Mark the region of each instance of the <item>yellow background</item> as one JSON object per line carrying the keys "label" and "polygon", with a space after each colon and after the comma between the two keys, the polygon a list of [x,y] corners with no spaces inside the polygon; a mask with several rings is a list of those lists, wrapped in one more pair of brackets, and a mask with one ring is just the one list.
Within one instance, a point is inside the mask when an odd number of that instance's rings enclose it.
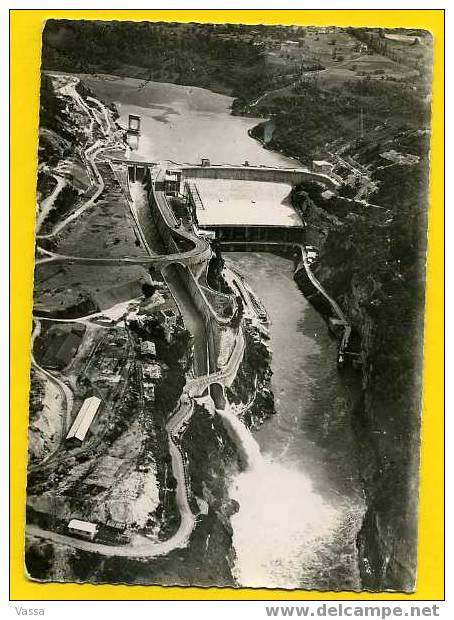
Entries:
{"label": "yellow background", "polygon": [[[443,499],[443,320],[444,132],[444,12],[439,10],[194,10],[12,10],[10,14],[11,34],[11,270],[11,468],[11,600],[95,599],[272,599],[301,600],[320,599],[413,599],[438,600],[444,597],[443,546],[444,542]],[[41,31],[45,20],[49,18],[123,20],[224,22],[317,25],[403,27],[429,29],[434,36],[433,122],[432,129],[427,292],[421,469],[417,591],[411,595],[391,593],[372,594],[334,593],[277,590],[172,588],[116,585],[40,584],[26,580],[23,565],[28,403],[34,248],[35,197]]]}

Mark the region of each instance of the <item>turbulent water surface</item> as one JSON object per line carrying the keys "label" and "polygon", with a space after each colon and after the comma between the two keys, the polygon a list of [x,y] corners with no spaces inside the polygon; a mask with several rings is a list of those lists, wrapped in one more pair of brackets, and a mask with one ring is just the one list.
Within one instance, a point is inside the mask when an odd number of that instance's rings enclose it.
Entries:
{"label": "turbulent water surface", "polygon": [[232,519],[235,549],[237,554],[236,578],[242,585],[320,588],[360,588],[355,539],[364,509],[361,490],[357,478],[354,443],[350,426],[349,393],[341,380],[336,367],[336,343],[330,339],[324,321],[300,293],[293,280],[293,263],[287,259],[268,253],[230,253],[225,260],[241,272],[264,303],[271,319],[272,385],[275,396],[277,415],[264,423],[254,436],[258,449],[249,448],[255,460],[231,484],[231,495],[240,503],[240,510]]}
{"label": "turbulent water surface", "polygon": [[[252,435],[228,410],[220,414],[242,450],[245,470],[231,481],[230,494],[240,503],[239,511],[231,518],[236,559],[234,573],[238,585],[294,588],[335,589],[356,589],[360,587],[355,541],[364,508],[355,462],[355,448],[350,425],[348,393],[336,369],[336,343],[331,340],[324,322],[299,291],[292,278],[293,266],[291,261],[268,253],[231,253],[225,257],[247,280],[265,305],[271,318],[271,336],[273,383],[277,413]],[[104,76],[85,76],[84,81],[103,99],[117,103],[122,123],[126,126],[129,112],[142,117],[142,130],[137,155],[148,160],[170,160],[195,163],[202,157],[210,157],[213,163],[242,163],[246,158],[252,163],[274,166],[294,165],[293,161],[263,148],[246,133],[258,120],[229,116],[231,98],[198,88]]]}

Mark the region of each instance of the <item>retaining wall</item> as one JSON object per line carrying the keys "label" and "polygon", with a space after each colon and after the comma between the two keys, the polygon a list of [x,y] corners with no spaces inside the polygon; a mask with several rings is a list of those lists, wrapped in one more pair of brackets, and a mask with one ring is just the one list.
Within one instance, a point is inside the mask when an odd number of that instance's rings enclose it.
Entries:
{"label": "retaining wall", "polygon": [[202,292],[189,268],[179,263],[173,263],[164,268],[164,274],[172,270],[178,277],[183,286],[186,288],[205,326],[206,337],[208,345],[209,356],[208,363],[208,374],[213,373],[217,371],[217,361],[220,350],[222,326],[218,322],[211,307]]}
{"label": "retaining wall", "polygon": [[[146,185],[150,208],[150,213],[158,231],[171,255],[166,257],[182,264],[193,265],[203,263],[211,257],[212,252],[209,243],[193,234],[189,233],[179,226],[179,224],[167,202],[164,192],[157,190],[155,184],[148,175]],[[177,242],[177,238],[181,239],[181,243],[193,247],[190,249],[183,248]]]}

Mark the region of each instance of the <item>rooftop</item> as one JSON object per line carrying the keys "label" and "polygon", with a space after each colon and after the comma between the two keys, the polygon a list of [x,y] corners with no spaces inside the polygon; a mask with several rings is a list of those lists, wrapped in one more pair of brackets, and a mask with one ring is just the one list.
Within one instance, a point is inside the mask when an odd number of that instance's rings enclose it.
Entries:
{"label": "rooftop", "polygon": [[156,379],[160,379],[162,375],[162,371],[160,366],[158,365],[160,364],[142,364],[142,376],[145,378]]}
{"label": "rooftop", "polygon": [[96,524],[89,522],[77,519],[72,519],[68,524],[68,528],[87,532],[93,534],[97,532],[98,527]]}
{"label": "rooftop", "polygon": [[141,348],[141,353],[145,355],[147,354],[150,355],[156,355],[156,347],[154,342],[150,341],[142,341],[140,346]]}
{"label": "rooftop", "polygon": [[299,227],[303,224],[291,204],[290,197],[292,186],[286,183],[224,179],[195,179],[192,184],[196,186],[202,205],[201,207],[197,206],[197,217],[200,226],[274,226]]}
{"label": "rooftop", "polygon": [[313,160],[313,164],[319,166],[333,166],[332,162],[325,160]]}

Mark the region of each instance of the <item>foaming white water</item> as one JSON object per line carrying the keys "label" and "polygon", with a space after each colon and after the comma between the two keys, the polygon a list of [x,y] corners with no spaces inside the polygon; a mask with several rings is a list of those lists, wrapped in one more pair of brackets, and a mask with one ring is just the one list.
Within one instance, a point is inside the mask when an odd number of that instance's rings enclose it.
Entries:
{"label": "foaming white water", "polygon": [[310,581],[313,574],[315,588],[317,583],[314,571],[323,564],[323,550],[327,540],[331,538],[339,523],[340,515],[335,509],[327,505],[320,496],[313,491],[310,480],[302,474],[265,459],[260,467],[241,473],[232,483],[229,495],[239,503],[239,510],[231,519],[233,531],[233,544],[237,557],[235,576],[240,585],[252,587],[270,587],[297,588]]}
{"label": "foaming white water", "polygon": [[302,473],[293,471],[270,460],[262,457],[258,444],[245,426],[231,411],[228,404],[224,411],[217,411],[232,439],[236,444],[244,469],[233,481],[230,490],[230,496],[239,503],[239,510],[231,519],[233,531],[233,544],[237,558],[234,574],[237,581],[241,586],[294,588],[301,587],[303,580],[307,583],[308,578],[323,562],[323,548],[338,527],[341,516],[340,512],[324,502],[320,495],[314,492],[310,480]]}

